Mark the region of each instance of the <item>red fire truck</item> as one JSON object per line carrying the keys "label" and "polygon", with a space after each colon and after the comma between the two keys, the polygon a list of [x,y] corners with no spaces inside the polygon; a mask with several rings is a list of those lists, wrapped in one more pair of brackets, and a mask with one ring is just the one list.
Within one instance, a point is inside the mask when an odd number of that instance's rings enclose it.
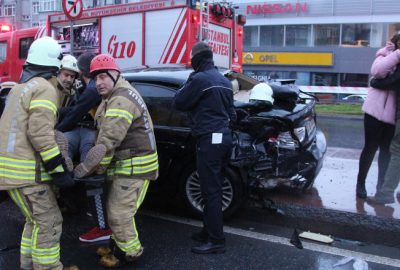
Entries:
{"label": "red fire truck", "polygon": [[[15,38],[19,35],[30,33],[30,41],[23,44],[30,44],[36,36],[48,35],[57,39],[62,46],[64,54],[72,52],[76,56],[84,52],[107,53],[116,58],[121,70],[127,70],[142,66],[156,66],[166,64],[190,64],[190,49],[198,40],[205,40],[211,47],[214,53],[214,59],[216,66],[242,72],[243,26],[246,21],[245,16],[235,14],[235,10],[231,3],[224,2],[199,5],[199,3],[192,0],[153,0],[126,4],[115,5],[85,9],[79,20],[74,20],[72,24],[63,13],[49,15],[45,29],[20,30],[5,34],[0,34],[0,53],[2,43],[7,44],[7,53],[0,65],[0,81],[17,81],[20,75],[22,65],[27,50],[19,50],[23,37]],[[70,40],[72,33],[74,41],[72,51]]]}

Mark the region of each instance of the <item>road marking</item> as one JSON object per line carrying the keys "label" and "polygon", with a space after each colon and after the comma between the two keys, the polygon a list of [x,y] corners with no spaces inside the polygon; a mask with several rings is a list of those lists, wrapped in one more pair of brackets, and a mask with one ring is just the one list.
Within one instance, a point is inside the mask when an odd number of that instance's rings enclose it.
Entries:
{"label": "road marking", "polygon": [[[302,241],[303,248],[311,251],[320,252],[333,255],[347,257],[352,257],[356,259],[360,259],[369,262],[395,267],[399,267],[400,264],[400,260],[371,254],[353,251],[330,246],[307,242]],[[227,226],[224,226],[224,232],[235,235],[269,242],[276,243],[289,246],[294,246],[290,243],[290,239],[282,237],[255,232],[245,230],[231,227]],[[152,217],[157,218],[164,220],[187,225],[198,227],[202,227],[202,222],[196,220],[168,215],[146,210],[141,212],[141,214]]]}

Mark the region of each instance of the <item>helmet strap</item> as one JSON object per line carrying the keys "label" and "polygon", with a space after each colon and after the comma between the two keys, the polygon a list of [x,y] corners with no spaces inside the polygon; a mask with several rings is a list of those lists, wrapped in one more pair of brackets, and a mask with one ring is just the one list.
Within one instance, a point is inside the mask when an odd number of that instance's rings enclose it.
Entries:
{"label": "helmet strap", "polygon": [[120,74],[119,72],[116,79],[114,79],[114,78],[109,72],[107,69],[106,73],[112,80],[114,84],[114,88],[120,76]]}

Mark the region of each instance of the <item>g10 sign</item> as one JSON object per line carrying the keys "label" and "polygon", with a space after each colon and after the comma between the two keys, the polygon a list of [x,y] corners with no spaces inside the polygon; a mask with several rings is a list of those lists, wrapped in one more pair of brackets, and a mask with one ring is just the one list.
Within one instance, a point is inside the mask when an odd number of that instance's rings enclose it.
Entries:
{"label": "g10 sign", "polygon": [[264,14],[264,15],[269,14],[274,14],[295,13],[304,13],[308,12],[308,5],[305,1],[305,3],[298,3],[294,4],[290,3],[286,3],[266,4],[261,4],[247,5],[246,10],[246,14],[251,14],[255,15]]}

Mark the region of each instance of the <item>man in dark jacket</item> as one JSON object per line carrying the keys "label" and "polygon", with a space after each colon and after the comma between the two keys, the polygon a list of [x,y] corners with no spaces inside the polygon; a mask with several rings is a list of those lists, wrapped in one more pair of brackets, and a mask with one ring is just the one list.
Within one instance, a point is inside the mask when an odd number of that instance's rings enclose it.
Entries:
{"label": "man in dark jacket", "polygon": [[223,171],[229,161],[232,145],[232,138],[230,126],[230,121],[235,121],[236,117],[233,105],[233,94],[231,82],[218,72],[213,63],[213,54],[209,46],[203,42],[198,42],[193,47],[191,53],[191,61],[194,72],[190,74],[188,80],[175,96],[174,102],[176,109],[188,112],[192,121],[192,134],[195,138],[197,143],[197,168],[199,175],[201,191],[204,202],[203,228],[201,232],[193,234],[192,238],[203,244],[192,248],[192,252],[201,254],[216,253],[221,253],[225,251],[225,240],[223,232],[222,191],[222,185],[224,180]]}
{"label": "man in dark jacket", "polygon": [[390,151],[391,155],[389,163],[382,186],[377,191],[374,197],[368,199],[370,202],[382,204],[387,204],[394,203],[394,192],[397,187],[399,183],[400,177],[399,178],[400,172],[400,64],[396,69],[394,73],[383,79],[372,79],[370,85],[376,89],[393,90],[397,91],[396,116],[395,133],[390,146]]}

